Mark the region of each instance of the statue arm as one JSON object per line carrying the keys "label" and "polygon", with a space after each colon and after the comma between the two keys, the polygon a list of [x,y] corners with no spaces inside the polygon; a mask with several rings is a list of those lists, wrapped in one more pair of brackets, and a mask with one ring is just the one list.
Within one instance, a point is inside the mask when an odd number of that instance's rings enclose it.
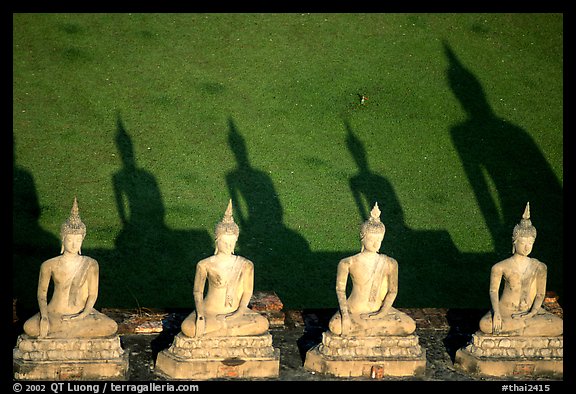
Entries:
{"label": "statue arm", "polygon": [[51,267],[47,264],[43,264],[41,267],[39,277],[37,292],[37,297],[39,306],[40,314],[43,317],[48,315],[47,307],[48,301],[47,299],[48,295],[48,291],[51,275]]}
{"label": "statue arm", "polygon": [[530,311],[527,317],[531,317],[536,315],[539,311],[545,298],[546,287],[547,277],[547,267],[541,262],[536,273],[536,295]]}
{"label": "statue arm", "polygon": [[491,304],[493,312],[493,317],[492,321],[493,327],[493,332],[497,334],[499,333],[502,327],[502,323],[500,311],[499,306],[499,291],[502,278],[502,269],[498,265],[494,265],[491,270],[490,283],[490,288],[489,292]]}
{"label": "statue arm", "polygon": [[89,269],[87,278],[88,288],[88,297],[84,309],[80,315],[80,317],[85,317],[92,312],[98,296],[99,278],[99,268],[98,263],[94,261]]}
{"label": "statue arm", "polygon": [[197,264],[193,291],[193,295],[195,303],[196,314],[195,331],[195,336],[198,337],[204,334],[206,323],[204,313],[204,290],[207,277],[207,271],[204,263],[201,262]]}
{"label": "statue arm", "polygon": [[349,317],[349,312],[346,295],[346,290],[347,282],[349,274],[349,268],[350,262],[349,257],[340,261],[338,265],[337,271],[336,286],[336,290],[337,298],[341,314],[343,319]]}
{"label": "statue arm", "polygon": [[48,333],[49,329],[48,310],[48,302],[47,298],[48,294],[48,290],[51,277],[51,265],[47,263],[43,263],[41,267],[39,277],[37,293],[37,297],[39,306],[40,316],[40,326],[39,337],[45,337]]}
{"label": "statue arm", "polygon": [[378,314],[383,315],[387,314],[394,302],[397,296],[398,290],[398,266],[397,261],[393,259],[388,257],[390,263],[390,269],[388,273],[388,291],[384,298],[383,302]]}
{"label": "statue arm", "polygon": [[193,294],[197,316],[198,318],[204,316],[204,305],[203,298],[205,285],[207,277],[207,273],[205,265],[201,262],[197,265],[194,283]]}

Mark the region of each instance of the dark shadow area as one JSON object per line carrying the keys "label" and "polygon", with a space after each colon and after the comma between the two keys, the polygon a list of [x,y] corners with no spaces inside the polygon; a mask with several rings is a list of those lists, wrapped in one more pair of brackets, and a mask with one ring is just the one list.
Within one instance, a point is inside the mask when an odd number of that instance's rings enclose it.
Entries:
{"label": "dark shadow area", "polygon": [[454,126],[450,131],[453,143],[457,151],[481,212],[492,237],[496,255],[501,257],[491,262],[493,264],[511,254],[511,237],[513,228],[519,221],[527,202],[530,202],[532,222],[539,232],[531,256],[540,260],[548,265],[548,288],[561,294],[562,288],[563,238],[563,190],[555,174],[537,144],[525,130],[497,116],[491,107],[481,84],[477,77],[462,64],[450,46],[444,41],[444,51],[449,63],[446,75],[450,88],[467,115],[467,119],[462,123]]}
{"label": "dark shadow area", "polygon": [[179,307],[193,304],[192,289],[196,262],[212,253],[213,242],[207,230],[172,230],[165,225],[165,207],[157,181],[151,173],[137,166],[132,140],[125,127],[119,114],[117,118],[116,143],[122,162],[122,168],[113,175],[112,182],[119,216],[123,227],[115,240],[115,248],[111,251],[99,250],[85,251],[106,266],[101,268],[100,292],[103,305],[121,307]]}
{"label": "dark shadow area", "polygon": [[326,308],[322,309],[302,309],[302,319],[304,323],[303,335],[297,339],[297,346],[301,357],[302,365],[304,364],[307,352],[322,341],[322,334],[329,329],[328,328],[329,321],[338,309],[336,308]]}
{"label": "dark shadow area", "polygon": [[[364,145],[346,120],[345,122],[347,147],[358,168],[358,173],[348,181],[362,221],[366,221],[373,206],[376,201],[381,211],[381,220],[387,228],[380,252],[396,259],[399,265],[399,289],[398,296],[394,304],[397,307],[444,307],[448,304],[460,304],[469,301],[468,297],[474,297],[473,291],[481,290],[483,283],[475,283],[472,289],[469,284],[462,280],[462,265],[461,256],[447,231],[441,230],[430,230],[422,231],[409,228],[405,222],[403,210],[395,191],[388,179],[371,171],[368,164],[368,159]],[[455,294],[459,295],[458,299],[454,299]],[[360,240],[358,250],[360,252]]]}
{"label": "dark shadow area", "polygon": [[58,237],[42,228],[39,222],[42,210],[39,200],[34,178],[28,170],[18,165],[16,158],[15,140],[13,135],[12,139],[13,147],[12,210],[12,292],[14,313],[10,334],[10,343],[15,346],[17,337],[23,332],[23,323],[38,311],[37,288],[40,266],[45,260],[57,256],[60,250],[61,241]]}
{"label": "dark shadow area", "polygon": [[192,312],[193,308],[188,308],[184,309],[177,309],[167,310],[168,314],[162,321],[162,332],[151,341],[152,358],[155,360],[159,352],[168,348],[172,345],[174,338],[181,330],[181,325],[185,318]]}
{"label": "dark shadow area", "polygon": [[446,316],[450,329],[446,336],[442,341],[453,363],[454,362],[456,351],[466,346],[470,341],[474,333],[478,331],[479,327],[479,321],[489,309],[458,308],[460,309],[449,309]]}
{"label": "dark shadow area", "polygon": [[12,270],[13,298],[17,299],[19,311],[36,305],[36,291],[31,291],[31,285],[35,290],[41,263],[49,258],[56,256],[59,252],[61,243],[58,237],[42,228],[39,223],[41,212],[41,208],[34,179],[30,172],[16,163],[15,141],[13,136],[13,175],[12,182],[13,186],[12,203]]}
{"label": "dark shadow area", "polygon": [[253,261],[255,268],[255,290],[272,291],[276,292],[284,304],[297,308],[303,307],[312,300],[316,299],[319,289],[332,288],[330,280],[323,282],[323,276],[319,275],[322,269],[320,262],[312,256],[308,243],[301,235],[284,225],[283,210],[279,197],[272,180],[268,174],[252,166],[250,162],[246,142],[232,118],[230,118],[228,140],[236,161],[236,168],[227,174],[225,178],[233,204],[234,219],[240,228],[240,233],[236,253]]}

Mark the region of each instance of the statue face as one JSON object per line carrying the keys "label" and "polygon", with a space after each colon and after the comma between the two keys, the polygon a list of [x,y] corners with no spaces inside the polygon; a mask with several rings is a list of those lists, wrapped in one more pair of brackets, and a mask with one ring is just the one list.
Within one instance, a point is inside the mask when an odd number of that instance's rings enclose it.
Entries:
{"label": "statue face", "polygon": [[237,236],[233,234],[221,234],[216,241],[217,247],[219,252],[225,253],[227,254],[231,254],[235,251],[234,250],[237,240]]}
{"label": "statue face", "polygon": [[364,247],[364,250],[371,252],[378,252],[381,246],[382,240],[383,242],[384,234],[382,233],[370,233],[370,232],[366,234],[362,240],[362,243]]}
{"label": "statue face", "polygon": [[535,239],[531,237],[519,237],[515,240],[514,244],[516,253],[521,255],[523,256],[527,256],[531,253]]}
{"label": "statue face", "polygon": [[63,242],[63,246],[65,251],[71,253],[78,254],[81,248],[83,238],[82,234],[68,234],[64,236]]}

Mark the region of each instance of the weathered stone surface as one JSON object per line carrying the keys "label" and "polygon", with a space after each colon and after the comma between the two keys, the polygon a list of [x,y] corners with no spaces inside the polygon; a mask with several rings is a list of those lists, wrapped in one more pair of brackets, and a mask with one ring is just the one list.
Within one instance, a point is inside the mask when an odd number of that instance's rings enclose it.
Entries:
{"label": "weathered stone surface", "polygon": [[253,336],[189,338],[180,333],[175,337],[171,347],[159,353],[156,362],[155,370],[158,375],[174,379],[189,379],[196,380],[220,378],[252,378],[279,377],[279,350],[274,348],[272,344],[272,337],[269,333]]}
{"label": "weathered stone surface", "polygon": [[[380,220],[380,210],[376,202],[371,211],[369,219],[362,224],[360,231],[362,247],[360,253],[340,260],[336,275],[336,293],[339,309],[328,323],[328,331],[323,332],[321,343],[307,351],[304,366],[307,370],[343,377],[361,376],[379,379],[389,376],[414,376],[423,374],[426,367],[425,351],[419,345],[418,338],[414,333],[416,329],[416,321],[405,312],[396,309],[392,306],[398,291],[398,261],[379,252],[385,233],[385,226]],[[352,290],[348,296],[347,287],[349,277],[352,282]]]}
{"label": "weathered stone surface", "polygon": [[425,350],[420,347],[417,335],[403,336],[356,337],[345,337],[334,335],[328,331],[323,333],[321,343],[307,352],[304,367],[309,370],[323,373],[327,373],[341,377],[361,376],[375,378],[382,378],[388,376],[418,376],[424,373],[426,366]]}
{"label": "weathered stone surface", "polygon": [[52,339],[45,339],[33,338],[23,334],[18,337],[16,346],[13,351],[13,370],[15,379],[28,380],[70,380],[125,379],[128,371],[128,353],[122,349],[119,335],[104,338]]}
{"label": "weathered stone surface", "polygon": [[[86,227],[80,218],[77,199],[75,197],[69,217],[61,227],[62,248],[59,255],[41,263],[37,291],[39,307],[39,312],[24,322],[23,327],[24,334],[20,335],[13,350],[13,371],[15,379],[30,380],[69,380],[124,379],[128,371],[128,355],[121,347],[117,322],[93,308],[98,295],[99,265],[95,259],[82,255],[81,246],[86,234]],[[50,283],[54,284],[50,292]],[[50,302],[47,297],[51,294]]]}
{"label": "weathered stone surface", "polygon": [[563,336],[553,337],[494,336],[478,332],[472,336],[471,342],[464,348],[457,351],[455,361],[455,366],[463,371],[486,376],[515,376],[519,375],[561,377],[563,376]]}

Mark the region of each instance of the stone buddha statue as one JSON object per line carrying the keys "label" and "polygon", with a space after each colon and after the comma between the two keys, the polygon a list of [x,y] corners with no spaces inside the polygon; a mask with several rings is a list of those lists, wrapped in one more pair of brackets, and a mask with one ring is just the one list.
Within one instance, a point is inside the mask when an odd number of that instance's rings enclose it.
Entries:
{"label": "stone buddha statue", "polygon": [[[38,302],[40,311],[35,315],[25,322],[23,329],[27,336],[41,338],[90,338],[107,337],[116,333],[118,327],[115,321],[94,309],[98,294],[99,266],[96,260],[81,254],[81,246],[86,234],[86,227],[79,215],[77,199],[75,197],[70,216],[62,226],[60,233],[62,241],[61,255],[45,261],[41,264],[38,285]],[[54,285],[52,299],[48,302],[48,290],[51,279]]]}
{"label": "stone buddha statue", "polygon": [[[512,242],[512,256],[495,264],[491,269],[490,284],[490,297],[492,308],[481,320],[479,324],[481,331],[487,334],[513,336],[544,336],[548,337],[559,336],[563,334],[563,320],[559,317],[542,308],[546,290],[547,268],[545,264],[534,258],[528,257],[532,250],[537,234],[536,229],[532,224],[530,218],[530,207],[528,202],[521,220],[513,229]],[[500,295],[501,284],[503,288]]]}
{"label": "stone buddha statue", "polygon": [[[378,253],[385,234],[385,226],[380,220],[380,210],[376,202],[368,220],[362,224],[360,236],[362,245],[360,253],[343,259],[339,262],[337,270],[336,289],[339,309],[329,322],[329,329],[333,334],[345,336],[404,336],[412,334],[416,328],[414,320],[404,313],[392,307],[398,291],[398,263],[394,258]],[[352,279],[352,289],[349,297],[345,296],[348,277]]]}
{"label": "stone buddha statue", "polygon": [[[370,213],[370,218],[361,225],[360,236],[362,245],[360,253],[340,260],[337,268],[336,289],[339,309],[330,320],[327,331],[323,332],[321,342],[307,351],[304,368],[308,370],[343,377],[361,376],[380,379],[386,376],[418,376],[424,373],[426,366],[426,352],[419,344],[418,336],[414,333],[417,326],[412,318],[392,306],[398,291],[398,264],[396,260],[379,252],[385,233],[385,226],[380,220],[380,210],[376,202]],[[346,293],[348,278],[352,279],[352,287],[348,298]]]}
{"label": "stone buddha statue", "polygon": [[[215,254],[198,262],[196,269],[193,292],[196,310],[189,315],[183,322],[181,326],[182,333],[188,337],[231,336],[246,336],[265,334],[269,327],[269,321],[263,316],[247,307],[253,294],[254,278],[254,265],[249,259],[233,254],[239,234],[239,228],[232,215],[232,200],[230,200],[223,218],[217,225],[215,231]],[[204,297],[206,282],[208,283],[208,291]]]}

